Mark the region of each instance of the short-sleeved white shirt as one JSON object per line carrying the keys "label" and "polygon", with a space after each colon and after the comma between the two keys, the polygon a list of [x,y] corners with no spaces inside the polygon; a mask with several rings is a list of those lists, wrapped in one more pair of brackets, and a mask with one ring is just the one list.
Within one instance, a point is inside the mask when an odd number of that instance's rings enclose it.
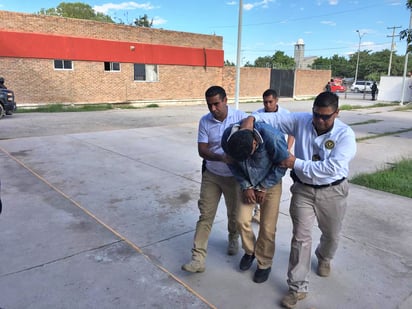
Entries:
{"label": "short-sleeved white shirt", "polygon": [[[207,143],[210,150],[211,151],[217,154],[225,154],[221,146],[221,138],[223,134],[225,129],[230,125],[234,123],[238,122],[248,116],[248,114],[242,111],[233,109],[228,106],[228,113],[226,119],[222,121],[215,119],[211,113],[206,114],[201,118],[199,122],[198,135],[198,143]],[[212,161],[206,160],[206,168],[211,172],[218,175],[223,176],[233,176],[232,172],[231,172],[226,163],[219,161]]]}

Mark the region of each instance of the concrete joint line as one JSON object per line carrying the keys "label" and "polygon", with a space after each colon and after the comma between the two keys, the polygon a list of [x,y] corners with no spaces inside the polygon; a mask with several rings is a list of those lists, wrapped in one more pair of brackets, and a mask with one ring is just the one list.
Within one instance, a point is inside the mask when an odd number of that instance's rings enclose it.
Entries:
{"label": "concrete joint line", "polygon": [[[170,277],[180,284],[190,292],[197,297],[211,308],[215,309],[216,307],[205,299],[203,296],[198,293],[187,284],[179,278],[162,266],[156,262],[143,252],[141,248],[128,239],[119,232],[110,226],[100,219],[90,211],[85,208],[79,203],[73,199],[61,190],[49,182],[43,177],[37,173],[29,167],[23,162],[17,158],[13,156],[7,151],[4,148],[0,147],[0,150],[9,157],[31,173],[33,175],[39,179],[52,189],[61,195],[68,200],[74,205],[79,208],[85,213],[95,220],[100,225],[107,229],[120,239],[119,241],[124,241],[136,251],[146,258],[153,265],[164,272]],[[39,265],[23,270],[19,271],[19,272],[28,270],[34,268],[41,267],[42,265]],[[43,265],[45,265],[56,261],[51,261]],[[70,256],[64,257],[69,258]],[[123,156],[127,158],[127,156]]]}

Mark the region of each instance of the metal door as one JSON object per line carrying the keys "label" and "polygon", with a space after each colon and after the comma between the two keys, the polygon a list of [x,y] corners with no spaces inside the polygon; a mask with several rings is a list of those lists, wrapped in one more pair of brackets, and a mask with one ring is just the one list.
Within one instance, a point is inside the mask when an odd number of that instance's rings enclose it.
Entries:
{"label": "metal door", "polygon": [[294,89],[294,70],[286,70],[272,69],[271,71],[270,88],[271,88],[277,91],[279,97],[293,97]]}

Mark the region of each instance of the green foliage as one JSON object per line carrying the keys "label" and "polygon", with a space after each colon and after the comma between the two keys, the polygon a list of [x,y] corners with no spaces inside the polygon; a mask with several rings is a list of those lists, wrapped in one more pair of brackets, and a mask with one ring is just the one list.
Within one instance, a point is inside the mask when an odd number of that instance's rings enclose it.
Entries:
{"label": "green foliage", "polygon": [[272,57],[270,56],[266,56],[262,57],[259,57],[255,60],[254,65],[256,67],[272,67]]}
{"label": "green foliage", "polygon": [[331,59],[324,57],[320,57],[316,59],[315,59],[312,65],[311,66],[312,69],[319,70],[327,70],[331,69]]}
{"label": "green foliage", "polygon": [[150,21],[148,18],[147,14],[144,14],[144,16],[139,16],[139,18],[134,21],[135,26],[140,27],[144,27],[151,28],[153,24],[153,17]]}
{"label": "green foliage", "polygon": [[350,180],[352,183],[387,192],[407,197],[412,198],[412,192],[411,188],[412,178],[412,159],[405,159],[401,161],[392,165],[390,168],[382,170],[372,174],[361,174]]}
{"label": "green foliage", "polygon": [[228,61],[230,60],[225,60],[224,62],[224,66],[235,66],[235,63]]}
{"label": "green foliage", "polygon": [[[400,32],[399,34],[400,40],[406,39],[407,45],[407,50],[408,52],[412,52],[412,45],[411,47],[412,39],[412,29],[405,29],[401,31]],[[412,0],[407,0],[406,3],[406,8],[411,11],[411,15],[412,13]],[[412,15],[411,16],[412,18]]]}
{"label": "green foliage", "polygon": [[288,56],[282,51],[276,51],[274,55],[272,56],[259,57],[255,60],[254,65],[254,67],[269,67],[275,69],[292,69],[295,67],[295,63],[293,58]]}
{"label": "green foliage", "polygon": [[[356,105],[344,104],[339,106],[339,110],[348,110],[363,109],[366,107],[361,105]],[[367,109],[375,108],[391,106],[398,106],[398,104],[388,103],[375,103],[377,104],[369,105],[368,105]]]}
{"label": "green foliage", "polygon": [[160,106],[155,103],[149,104],[143,107],[136,107],[128,103],[120,103],[112,104],[106,103],[97,104],[75,105],[60,104],[56,103],[57,104],[49,104],[32,108],[23,108],[21,107],[14,112],[19,113],[30,113],[41,112],[45,113],[64,112],[78,112],[97,111],[101,111],[115,109],[131,109],[152,108],[156,108]]}
{"label": "green foliage", "polygon": [[71,18],[83,19],[99,21],[104,22],[114,23],[110,16],[101,13],[95,12],[91,6],[87,4],[78,2],[70,3],[62,2],[55,8],[51,8],[47,9],[43,8],[36,14],[43,15],[47,15],[64,17]]}
{"label": "green foliage", "polygon": [[353,67],[344,56],[339,56],[335,54],[335,55],[332,56],[331,60],[331,64],[332,76],[350,77],[354,76],[355,68],[355,64]]}
{"label": "green foliage", "polygon": [[[360,51],[359,56],[358,79],[372,80],[379,81],[381,75],[387,75],[390,56],[390,50],[386,49],[382,51],[371,53],[371,51],[367,50]],[[313,69],[328,69],[327,66],[332,70],[332,76],[337,77],[354,77],[356,68],[358,53],[354,53],[347,58],[341,56],[335,55],[330,58],[319,57],[314,62],[312,66]],[[403,76],[404,56],[399,56],[394,53],[392,54],[391,75],[394,76]],[[408,63],[409,70],[412,71],[412,63]]]}
{"label": "green foliage", "polygon": [[42,112],[46,113],[61,112],[74,112],[93,111],[97,111],[104,110],[113,109],[113,105],[111,104],[93,104],[81,106],[70,105],[58,104],[46,104],[48,105],[41,106],[34,108],[20,108],[16,110],[16,113],[23,113]]}
{"label": "green foliage", "polygon": [[[379,81],[381,75],[387,75],[389,64],[390,54],[390,50],[386,49],[385,50],[373,53],[369,50],[361,50],[359,54],[358,80],[370,80]],[[322,69],[326,70],[331,69],[333,77],[350,78],[355,76],[356,65],[357,61],[358,53],[353,53],[349,58],[337,55],[336,54],[329,58],[327,57],[320,57],[316,59],[311,66],[312,69]],[[278,69],[294,69],[294,59],[286,55],[281,51],[277,51],[273,56],[258,57],[255,61],[253,65],[248,62],[244,66],[262,67],[266,67]],[[395,53],[392,53],[391,76],[403,76],[404,56],[400,56]],[[408,64],[408,71],[412,71],[412,63],[411,60]]]}

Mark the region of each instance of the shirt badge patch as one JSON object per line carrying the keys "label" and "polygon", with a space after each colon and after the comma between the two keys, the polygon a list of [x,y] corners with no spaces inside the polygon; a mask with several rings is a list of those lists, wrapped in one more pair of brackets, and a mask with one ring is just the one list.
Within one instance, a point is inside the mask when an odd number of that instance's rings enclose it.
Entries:
{"label": "shirt badge patch", "polygon": [[325,143],[325,148],[329,150],[334,148],[335,146],[335,145],[334,141],[330,140],[327,140]]}

